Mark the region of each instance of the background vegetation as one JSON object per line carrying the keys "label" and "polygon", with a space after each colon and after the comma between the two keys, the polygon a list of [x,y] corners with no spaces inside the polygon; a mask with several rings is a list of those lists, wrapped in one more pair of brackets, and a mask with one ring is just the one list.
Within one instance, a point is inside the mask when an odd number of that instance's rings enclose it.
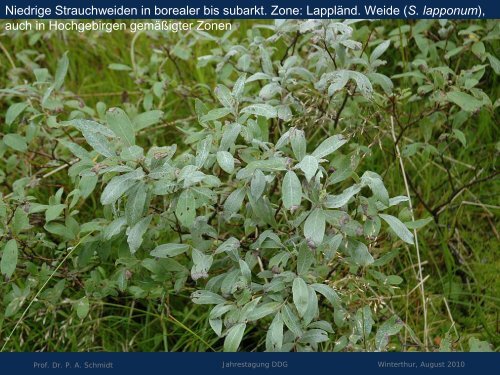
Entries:
{"label": "background vegetation", "polygon": [[[89,149],[78,131],[57,124],[77,117],[102,119],[106,108],[121,107],[132,117],[144,111],[162,110],[156,122],[136,135],[142,147],[177,145],[181,151],[191,150],[186,132],[199,126],[195,98],[212,108],[219,106],[214,90],[218,83],[230,87],[247,69],[250,76],[261,63],[260,42],[271,52],[273,69],[279,69],[289,56],[296,55],[306,60],[318,52],[325,60],[316,60],[319,83],[322,61],[332,70],[343,62],[328,36],[312,32],[321,28],[316,25],[287,30],[251,21],[234,22],[232,32],[208,34],[200,33],[52,33],[22,32],[0,35],[0,222],[0,248],[4,257],[15,238],[19,251],[16,272],[11,272],[5,259],[0,286],[0,346],[9,351],[220,351],[224,341],[209,327],[210,308],[190,301],[197,284],[188,282],[180,292],[167,282],[162,283],[163,293],[145,292],[148,288],[125,271],[117,275],[122,266],[109,249],[80,246],[92,232],[93,219],[109,220],[111,211],[100,203],[103,181],[86,186],[71,166],[78,161],[66,140]],[[500,207],[497,157],[500,149],[498,118],[500,27],[497,21],[400,21],[355,22],[351,39],[360,43],[352,49],[351,59],[365,57],[369,64],[349,60],[371,78],[376,93],[368,99],[360,95],[359,82],[352,80],[330,95],[320,86],[295,88],[305,110],[283,126],[303,128],[310,143],[317,144],[332,134],[347,134],[360,151],[359,169],[379,172],[391,197],[405,195],[408,188],[418,226],[418,249],[384,233],[377,244],[377,253],[394,255],[379,271],[392,277],[385,289],[376,288],[343,262],[330,275],[352,315],[364,304],[372,309],[379,325],[396,313],[405,325],[391,340],[386,350],[496,350],[499,346],[499,254],[498,211]],[[239,350],[266,350],[265,335],[271,319],[258,326],[248,326]],[[340,328],[317,348],[326,351],[334,350],[341,336],[349,337],[349,328]],[[391,43],[379,59],[371,57],[384,40]],[[402,221],[412,221],[409,206],[397,214]],[[321,311],[329,322],[334,310],[322,303]],[[345,344],[341,350],[367,350],[367,346]],[[88,191],[73,199],[69,193],[76,187]],[[65,78],[61,73],[66,51],[69,64]],[[368,73],[376,71],[390,78],[392,83]],[[46,80],[57,94],[47,93]],[[121,287],[119,277],[132,280]],[[254,88],[256,96],[263,84]]]}

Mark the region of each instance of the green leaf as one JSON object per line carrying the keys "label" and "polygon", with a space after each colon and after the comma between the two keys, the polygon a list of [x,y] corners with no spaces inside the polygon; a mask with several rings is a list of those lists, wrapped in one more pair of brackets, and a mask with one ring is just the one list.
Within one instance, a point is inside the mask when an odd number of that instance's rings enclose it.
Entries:
{"label": "green leaf", "polygon": [[144,156],[144,151],[142,147],[134,145],[134,146],[127,147],[123,148],[120,154],[121,159],[124,161],[140,161]]}
{"label": "green leaf", "polygon": [[232,94],[236,101],[238,101],[240,100],[243,93],[246,80],[246,74],[243,74],[238,78],[233,87]]}
{"label": "green leaf", "polygon": [[6,113],[5,116],[5,123],[10,126],[21,113],[28,107],[27,103],[22,102],[20,103],[16,103],[12,105],[8,108]]}
{"label": "green leaf", "polygon": [[409,221],[404,223],[407,228],[411,230],[417,229],[415,230],[417,230],[422,228],[428,224],[429,223],[433,221],[433,219],[432,217],[428,217],[428,218],[416,220],[414,221]]}
{"label": "green leaf", "polygon": [[161,121],[161,120],[163,116],[164,112],[160,110],[152,110],[140,114],[136,116],[133,120],[133,123],[136,131],[138,131],[146,128],[156,124]]}
{"label": "green leaf", "polygon": [[341,90],[345,87],[349,80],[350,76],[349,71],[345,70],[341,70],[334,72],[331,77],[331,83],[328,88],[328,96],[332,96],[337,92]]}
{"label": "green leaf", "polygon": [[379,44],[372,52],[370,56],[370,64],[372,64],[387,50],[390,44],[390,40],[386,40]]}
{"label": "green leaf", "polygon": [[445,59],[447,60],[461,52],[464,48],[464,46],[460,46],[455,48],[454,48],[447,52],[444,56]]}
{"label": "green leaf", "polygon": [[452,340],[451,336],[449,332],[447,332],[444,338],[441,338],[441,342],[439,344],[439,352],[452,352]]}
{"label": "green leaf", "polygon": [[364,74],[354,71],[350,71],[350,77],[354,79],[356,83],[356,88],[360,91],[362,95],[368,98],[370,98],[372,94],[373,90],[373,88],[369,80]]}
{"label": "green leaf", "polygon": [[112,63],[108,65],[108,67],[110,70],[121,71],[130,71],[133,69],[129,66],[124,64],[116,63]]}
{"label": "green leaf", "polygon": [[114,107],[107,111],[106,116],[107,123],[111,130],[124,142],[126,146],[130,146],[135,145],[135,131],[134,126],[127,115],[122,109]]}
{"label": "green leaf", "polygon": [[277,313],[274,318],[270,326],[266,335],[266,350],[272,352],[278,352],[281,350],[283,342],[283,320],[281,316],[281,313]]}
{"label": "green leaf", "polygon": [[277,311],[281,305],[281,303],[277,302],[269,302],[267,303],[263,303],[258,306],[250,313],[249,314],[247,318],[250,321],[256,321],[261,319]]}
{"label": "green leaf", "polygon": [[395,250],[385,254],[377,259],[373,264],[374,266],[378,266],[379,267],[387,264],[399,254],[399,249],[395,249]]}
{"label": "green leaf", "polygon": [[406,202],[410,200],[407,196],[395,196],[397,197],[390,198],[389,201],[389,206],[392,206],[397,205],[403,202]]}
{"label": "green leaf", "polygon": [[150,252],[150,255],[154,257],[165,258],[173,257],[181,254],[186,252],[189,248],[189,245],[185,244],[177,244],[171,243],[169,244],[165,244],[157,246],[155,249]]}
{"label": "green leaf", "polygon": [[285,324],[296,337],[298,337],[302,336],[302,327],[301,329],[299,318],[295,315],[290,307],[286,303],[281,310],[281,316]]}
{"label": "green leaf", "polygon": [[303,316],[302,317],[302,321],[303,319],[305,325],[309,325],[311,322],[319,317],[319,309],[318,298],[315,292],[312,288],[308,286],[307,288],[308,294],[308,302],[306,310]]}
{"label": "green leaf", "polygon": [[64,82],[65,77],[67,73],[69,65],[68,52],[65,52],[58,62],[56,72],[54,78],[54,84],[53,86],[55,90],[59,90],[62,86]]}
{"label": "green leaf", "polygon": [[178,43],[172,48],[171,53],[175,56],[176,56],[182,60],[186,61],[190,59],[191,55],[191,49],[186,46],[188,45]]}
{"label": "green leaf", "polygon": [[139,221],[142,217],[144,213],[147,197],[147,189],[145,184],[141,181],[133,188],[131,190],[128,196],[128,199],[125,208],[125,214],[127,221],[128,225],[133,225]]}
{"label": "green leaf", "polygon": [[248,178],[252,176],[255,170],[259,169],[263,171],[277,171],[286,170],[286,158],[272,158],[267,160],[258,160],[252,161],[244,168],[239,171],[236,176],[237,179],[244,179]]}
{"label": "green leaf", "polygon": [[266,178],[262,171],[260,169],[256,169],[254,173],[251,180],[250,191],[251,194],[254,199],[257,200],[261,197],[263,193],[266,186]]}
{"label": "green leaf", "polygon": [[357,334],[364,338],[368,338],[371,332],[374,322],[371,311],[370,306],[366,306],[357,310],[355,317],[355,330]]}
{"label": "green leaf", "polygon": [[240,133],[241,129],[241,125],[237,123],[231,123],[233,124],[225,125],[223,133],[222,138],[220,142],[219,150],[222,151],[226,151],[232,148],[235,144],[237,138]]}
{"label": "green leaf", "polygon": [[389,275],[385,280],[386,283],[392,285],[398,285],[402,283],[404,279],[399,276],[395,275]]}
{"label": "green leaf", "polygon": [[297,259],[297,274],[300,276],[306,276],[306,275],[314,261],[314,257],[312,251],[306,246],[301,246],[299,250],[298,256]]}
{"label": "green leaf", "polygon": [[97,122],[90,120],[80,119],[76,119],[70,121],[62,122],[63,125],[72,125],[82,132],[98,133],[103,135],[109,138],[115,138],[116,136],[114,132],[105,126],[102,125]]}
{"label": "green leaf", "polygon": [[292,128],[290,131],[290,140],[293,152],[297,160],[301,161],[304,157],[306,153],[306,149],[307,145],[306,143],[305,134],[303,130]]}
{"label": "green leaf", "polygon": [[221,169],[227,173],[231,174],[234,170],[234,159],[232,155],[229,152],[225,151],[218,151],[216,156],[217,160],[218,163]]}
{"label": "green leaf", "polygon": [[262,116],[266,118],[276,118],[277,116],[277,109],[272,106],[268,104],[253,104],[243,108],[240,112],[241,114],[245,113],[254,115],[258,116]]}
{"label": "green leaf", "polygon": [[335,151],[343,145],[349,141],[342,135],[335,135],[328,138],[321,143],[315,150],[311,155],[317,158],[317,159],[321,159]]}
{"label": "green leaf", "polygon": [[296,209],[300,206],[302,198],[302,187],[299,179],[296,174],[292,171],[288,171],[285,175],[283,179],[282,188],[282,195],[283,203],[284,207],[288,210],[292,209]]}
{"label": "green leaf", "polygon": [[12,221],[12,223],[11,227],[14,234],[18,234],[30,228],[31,228],[29,221],[28,215],[24,210],[22,207],[18,207],[15,212]]}
{"label": "green leaf", "polygon": [[215,293],[211,292],[207,290],[199,290],[192,293],[191,297],[194,303],[197,304],[213,304],[217,305],[220,304],[224,304],[226,301],[223,297]]}
{"label": "green leaf", "polygon": [[299,277],[294,279],[292,286],[293,300],[296,308],[300,317],[303,317],[307,310],[308,306],[309,295],[307,285],[303,279]]}
{"label": "green leaf", "polygon": [[320,245],[322,243],[325,231],[325,216],[323,210],[320,208],[315,208],[310,214],[306,220],[304,226],[304,236],[309,240],[313,241],[316,246]]}
{"label": "green leaf", "polygon": [[200,182],[205,179],[206,175],[202,172],[195,166],[190,164],[182,168],[178,175],[178,181],[183,183],[183,188],[187,188],[199,183]]}
{"label": "green leaf", "polygon": [[491,67],[497,75],[500,75],[500,60],[493,55],[489,53],[488,52],[487,56],[490,63]]}
{"label": "green leaf", "polygon": [[59,217],[66,207],[66,205],[64,204],[58,204],[56,205],[52,205],[48,207],[45,213],[45,218],[46,222],[49,222]]}
{"label": "green leaf", "polygon": [[107,138],[103,134],[96,132],[89,131],[84,129],[82,132],[83,135],[88,144],[97,152],[102,155],[106,157],[113,157],[117,155],[112,149],[111,144]]}
{"label": "green leaf", "polygon": [[235,352],[237,351],[243,337],[246,326],[246,323],[237,323],[229,329],[226,337],[224,341],[224,352]]}
{"label": "green leaf", "polygon": [[385,93],[389,95],[392,93],[394,85],[393,84],[390,78],[382,74],[381,74],[373,72],[367,74],[367,76],[374,85],[379,85],[383,89]]}
{"label": "green leaf", "polygon": [[213,262],[213,258],[211,255],[207,255],[195,248],[193,248],[192,251],[193,266],[191,270],[191,278],[195,281],[201,278],[208,278],[208,272]]}
{"label": "green leaf", "polygon": [[365,185],[369,186],[372,191],[374,196],[378,199],[385,205],[388,206],[389,204],[389,195],[383,183],[381,176],[374,172],[368,171],[362,175],[361,182],[364,186]]}
{"label": "green leaf", "polygon": [[76,302],[75,306],[77,314],[77,315],[80,319],[84,319],[88,314],[90,309],[89,301],[87,297],[85,296]]}
{"label": "green leaf", "polygon": [[17,134],[6,134],[3,138],[3,142],[9,147],[17,151],[24,152],[26,151],[28,147],[25,138]]}
{"label": "green leaf", "polygon": [[230,90],[225,86],[223,85],[217,85],[216,89],[215,90],[215,94],[220,103],[226,108],[232,111],[234,110],[235,102]]}
{"label": "green leaf", "polygon": [[376,349],[380,351],[385,349],[389,342],[389,337],[396,334],[400,331],[404,324],[398,317],[394,315],[389,319],[381,325],[377,332],[375,337],[375,341]]}
{"label": "green leaf", "polygon": [[225,211],[229,213],[235,213],[239,211],[243,202],[246,192],[244,188],[238,188],[229,195],[225,201],[223,206]]}
{"label": "green leaf", "polygon": [[135,181],[142,179],[144,176],[144,171],[140,168],[126,174],[114,177],[107,185],[103,191],[101,195],[101,204],[106,205],[112,204],[118,200],[121,196],[133,186],[138,182]]}
{"label": "green leaf", "polygon": [[261,62],[262,68],[264,72],[265,73],[269,75],[273,75],[274,71],[271,57],[268,48],[267,48],[262,44],[259,45],[259,49],[261,60]]}
{"label": "green leaf", "polygon": [[367,266],[374,263],[374,258],[369,252],[367,246],[363,243],[359,241],[353,240],[349,240],[347,249],[349,252],[354,263],[361,266]]}
{"label": "green leaf", "polygon": [[396,234],[401,239],[405,242],[412,245],[414,244],[414,237],[412,233],[408,229],[399,219],[393,216],[385,214],[378,214],[382,219],[388,223],[391,228]]}
{"label": "green leaf", "polygon": [[281,136],[278,140],[275,145],[276,150],[279,150],[289,144],[290,140],[290,130],[289,130],[284,133]]}
{"label": "green leaf", "polygon": [[316,284],[311,284],[311,287],[317,292],[323,295],[326,299],[329,302],[336,308],[341,305],[341,300],[337,293],[329,286],[324,284],[314,283]]}
{"label": "green leaf", "polygon": [[454,103],[464,110],[468,112],[474,112],[480,108],[483,104],[481,101],[470,95],[463,92],[454,91],[452,92],[448,92],[446,96],[448,100]]}
{"label": "green leaf", "polygon": [[218,254],[224,252],[230,252],[236,250],[240,248],[240,241],[233,237],[231,237],[225,241],[216,249],[215,254]]}
{"label": "green leaf", "polygon": [[98,180],[98,176],[85,176],[80,178],[80,180],[78,184],[78,189],[79,189],[81,193],[81,197],[85,199],[86,198],[93,192],[97,184]]}
{"label": "green leaf", "polygon": [[345,348],[349,342],[346,336],[342,336],[336,341],[335,342],[335,347],[333,348],[333,352],[335,353],[339,352]]}
{"label": "green leaf", "polygon": [[480,59],[483,60],[483,58],[485,54],[485,46],[483,42],[477,42],[472,45],[471,52],[475,55]]}
{"label": "green leaf", "polygon": [[148,216],[137,222],[133,227],[129,227],[127,231],[127,242],[129,246],[130,252],[133,254],[138,250],[141,245],[143,241],[143,237],[146,232],[147,231],[152,218],[152,216]]}
{"label": "green leaf", "polygon": [[194,221],[196,217],[196,210],[195,199],[193,194],[191,190],[187,189],[182,192],[179,197],[175,211],[178,219],[181,224],[187,227],[190,227]]}
{"label": "green leaf", "polygon": [[202,168],[210,153],[211,148],[213,139],[211,135],[208,135],[208,136],[199,142],[197,148],[197,152],[196,156],[195,163],[198,168]]}
{"label": "green leaf", "polygon": [[308,325],[309,328],[317,328],[330,333],[334,333],[333,327],[332,327],[331,323],[328,322],[323,320],[318,320]]}
{"label": "green leaf", "polygon": [[[247,303],[242,307],[240,313],[239,311],[238,321],[242,321],[247,322],[248,320],[248,316],[254,311],[256,307],[259,303],[262,297],[258,297],[253,299]],[[243,261],[240,261],[240,265],[241,263]]]}
{"label": "green leaf", "polygon": [[316,173],[318,169],[319,165],[318,159],[316,157],[309,155],[305,155],[301,161],[296,167],[302,170],[303,171],[307,181],[308,181],[309,183]]}
{"label": "green leaf", "polygon": [[104,239],[109,240],[120,233],[122,231],[122,227],[127,223],[125,217],[119,217],[114,220],[107,226],[103,232]]}
{"label": "green leaf", "polygon": [[201,123],[217,120],[231,113],[231,110],[226,108],[219,108],[211,110],[207,113],[208,114],[202,116],[200,119]]}
{"label": "green leaf", "polygon": [[361,191],[361,187],[358,183],[344,190],[341,194],[337,195],[327,195],[324,205],[327,208],[333,209],[334,208],[339,208],[345,206],[354,195]]}
{"label": "green leaf", "polygon": [[492,348],[488,342],[479,340],[473,337],[469,339],[469,351],[472,352],[493,352]]}
{"label": "green leaf", "polygon": [[312,344],[316,344],[322,342],[328,341],[329,340],[327,332],[324,331],[320,329],[310,329],[303,334],[299,340],[300,343]]}
{"label": "green leaf", "polygon": [[467,143],[466,138],[464,133],[458,129],[453,129],[452,131],[454,135],[462,144],[465,148],[467,145]]}
{"label": "green leaf", "polygon": [[247,282],[251,282],[251,271],[249,266],[244,260],[240,259],[239,262],[240,270],[242,275]]}
{"label": "green leaf", "polygon": [[6,244],[3,249],[2,253],[2,257],[0,263],[0,272],[8,279],[10,279],[14,272],[16,268],[18,260],[18,248],[17,243],[15,239],[10,239]]}
{"label": "green leaf", "polygon": [[214,307],[210,312],[210,316],[209,314],[210,319],[215,319],[219,318],[226,313],[231,310],[235,309],[236,306],[232,305],[221,304],[214,306]]}
{"label": "green leaf", "polygon": [[209,318],[209,323],[211,327],[217,335],[219,337],[221,337],[222,331],[222,319],[218,318],[215,319]]}

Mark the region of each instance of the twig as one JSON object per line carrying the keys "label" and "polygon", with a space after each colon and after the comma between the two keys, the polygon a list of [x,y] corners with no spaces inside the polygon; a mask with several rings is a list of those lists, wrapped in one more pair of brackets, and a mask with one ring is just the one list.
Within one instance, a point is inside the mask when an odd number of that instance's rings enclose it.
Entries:
{"label": "twig", "polygon": [[137,67],[135,59],[135,44],[137,39],[141,34],[141,32],[137,32],[132,39],[131,43],[130,52],[130,57],[133,71],[136,76],[137,74]]}
{"label": "twig", "polygon": [[[454,329],[456,335],[459,339],[460,335],[456,327],[456,324],[451,313],[446,297],[443,297],[443,300],[450,319],[452,323],[452,326]],[[463,348],[461,343],[460,342],[460,348],[462,352],[463,350]]]}
{"label": "twig", "polygon": [[[113,92],[91,93],[78,93],[80,94],[68,93],[62,94],[63,97],[70,97],[79,98],[92,97],[90,98],[99,97],[123,96],[123,91],[118,91],[120,92]],[[131,96],[134,95],[139,95],[143,93],[140,91],[127,91],[127,95]]]}
{"label": "twig", "polygon": [[[428,336],[427,313],[427,309],[425,293],[424,280],[423,276],[417,231],[414,229],[413,231],[418,265],[418,273],[420,281],[420,290],[422,299],[424,319],[424,337],[423,341],[425,350],[428,351]],[[412,222],[415,222],[415,218],[412,204],[410,194],[410,189],[407,180],[403,160],[401,156],[399,147],[395,142],[396,153],[397,158],[398,158],[404,181],[407,196],[408,196],[409,209],[411,214]],[[394,127],[394,119],[391,115],[391,129],[393,141],[396,142],[396,137]]]}
{"label": "twig", "polygon": [[455,191],[455,186],[450,170],[447,166],[444,160],[443,154],[441,153],[440,152],[439,156],[441,160],[442,165],[446,171],[449,183],[452,189],[452,191]]}
{"label": "twig", "polygon": [[295,47],[301,32],[297,31],[293,40],[291,44],[289,44],[280,62],[280,63],[282,66],[284,62],[287,57],[291,47],[292,49],[292,55],[293,55],[295,51]]}
{"label": "twig", "polygon": [[188,116],[190,117],[175,120],[161,124],[154,127],[149,127],[139,130],[138,133],[139,134],[146,132],[150,132],[159,129],[173,126],[177,124],[189,121],[191,121],[197,118],[197,116]]}
{"label": "twig", "polygon": [[179,78],[182,82],[183,80],[183,76],[180,68],[176,60],[171,54],[168,48],[164,47],[163,48],[163,49],[166,53],[168,57],[173,64],[179,76]]}
{"label": "twig", "polygon": [[425,201],[416,188],[413,184],[409,176],[410,175],[404,174],[405,183],[407,182],[409,186],[416,196],[421,203],[428,212],[430,214],[431,214],[436,224],[438,223],[438,217],[433,210],[426,201]]}
{"label": "twig", "polygon": [[[71,166],[80,160],[79,158],[75,158],[68,163],[66,163],[52,170],[41,176],[42,177],[37,180],[39,181],[48,177],[58,172]],[[13,192],[11,192],[4,197],[4,199],[10,198],[13,194]],[[29,186],[31,182],[26,185],[27,187]]]}
{"label": "twig", "polygon": [[449,204],[453,202],[453,200],[465,190],[475,185],[494,179],[500,172],[500,171],[495,171],[495,172],[488,176],[481,179],[474,179],[468,183],[460,187],[459,189],[455,190],[451,196],[447,201],[436,207],[433,211],[436,216],[439,216]]}
{"label": "twig", "polygon": [[70,250],[61,261],[54,270],[32,299],[16,323],[14,327],[6,339],[0,351],[0,353],[4,351],[10,339],[17,328],[26,315],[32,304],[36,301],[38,297],[52,279],[59,269],[73,252],[77,249],[82,242],[94,232],[92,231],[86,235],[74,246]]}
{"label": "twig", "polygon": [[14,70],[16,67],[16,66],[13,60],[8,51],[3,44],[3,43],[0,42],[0,49],[3,51],[12,67]]}
{"label": "twig", "polygon": [[[333,129],[336,129],[338,123],[340,119],[341,114],[345,107],[348,100],[351,96],[349,93],[349,91],[347,91],[343,101],[334,121]],[[353,91],[354,93],[355,89],[355,87]]]}
{"label": "twig", "polygon": [[324,47],[327,53],[332,61],[334,65],[335,69],[338,69],[335,58],[334,57],[331,53],[328,47],[327,46],[325,41],[323,41]]}
{"label": "twig", "polygon": [[[484,208],[488,208],[498,210],[500,210],[500,206],[488,204],[484,204],[480,202],[479,203],[468,201],[463,201],[462,200],[461,205],[465,205],[478,206]],[[490,212],[487,212],[491,215],[490,216],[494,215]]]}

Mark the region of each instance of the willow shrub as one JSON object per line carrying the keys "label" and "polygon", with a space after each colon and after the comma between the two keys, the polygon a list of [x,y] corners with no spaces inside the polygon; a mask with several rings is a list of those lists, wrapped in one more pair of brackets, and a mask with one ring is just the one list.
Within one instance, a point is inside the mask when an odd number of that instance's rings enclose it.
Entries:
{"label": "willow shrub", "polygon": [[[162,97],[166,95],[165,76],[153,74],[162,60],[154,53],[149,66],[131,68],[117,63],[110,67],[134,76],[141,75],[147,87],[143,101],[134,107],[108,109],[101,101],[94,109],[65,95],[64,81],[68,68],[68,55],[64,55],[52,75],[46,68],[33,68],[34,82],[1,90],[14,101],[7,111],[0,151],[7,159],[4,179],[31,147],[43,148],[47,143],[55,143],[59,153],[74,155],[67,170],[69,181],[48,199],[38,192],[39,178],[21,177],[12,182],[12,193],[4,197],[0,209],[2,244],[1,272],[13,289],[4,297],[6,317],[17,318],[57,264],[41,264],[29,255],[34,251],[71,256],[70,268],[81,271],[85,289],[69,296],[80,319],[84,319],[92,305],[107,297],[125,293],[137,299],[160,299],[167,293],[191,293],[192,304],[210,305],[209,323],[215,334],[224,338],[224,351],[237,351],[249,328],[256,328],[268,351],[318,350],[321,343],[334,340],[336,350],[385,350],[391,335],[396,335],[405,324],[383,306],[370,303],[367,296],[394,294],[395,287],[403,281],[399,276],[382,274],[382,267],[398,255],[398,246],[381,246],[386,243],[415,245],[412,230],[420,225],[398,219],[398,206],[409,198],[389,194],[378,171],[363,171],[358,168],[361,159],[369,156],[369,149],[352,140],[354,133],[338,127],[340,112],[330,112],[329,101],[350,101],[350,114],[374,112],[392,96],[393,84],[390,78],[378,72],[391,41],[380,40],[368,47],[353,39],[350,22],[312,21],[287,21],[261,27],[272,36],[264,37],[258,26],[241,45],[228,46],[230,35],[222,37],[219,48],[198,60],[199,70],[214,66],[220,81],[213,91],[214,100],[190,99],[186,104],[195,107],[195,119],[177,128],[180,142],[163,144],[150,143],[151,134],[162,132]],[[39,296],[34,308],[41,308],[61,298],[65,283],[63,276],[47,293]],[[99,197],[93,220],[81,222],[82,212],[93,197]],[[449,100],[463,106],[476,105],[479,100],[462,102],[469,94],[449,93]],[[284,55],[272,46],[282,39],[290,43]],[[177,45],[174,52],[180,57],[191,46]],[[115,268],[94,267],[111,260]],[[329,117],[321,115],[328,108]]]}

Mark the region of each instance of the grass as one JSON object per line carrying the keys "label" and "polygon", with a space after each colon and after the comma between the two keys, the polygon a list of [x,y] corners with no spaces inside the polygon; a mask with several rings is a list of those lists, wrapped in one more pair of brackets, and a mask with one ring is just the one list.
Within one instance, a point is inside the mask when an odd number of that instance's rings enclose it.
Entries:
{"label": "grass", "polygon": [[[448,332],[453,336],[456,350],[465,349],[468,338],[473,336],[489,341],[495,349],[500,347],[499,322],[499,256],[498,213],[500,206],[499,182],[496,177],[475,185],[472,175],[477,166],[495,166],[498,149],[498,113],[490,114],[483,111],[464,130],[468,143],[467,148],[455,144],[443,153],[446,159],[439,163],[432,161],[420,150],[415,157],[404,159],[404,170],[409,178],[416,219],[430,215],[425,205],[441,208],[435,221],[419,232],[419,254],[414,248],[400,247],[399,256],[387,266],[386,273],[401,276],[405,281],[392,298],[379,298],[372,303],[384,305],[399,314],[419,339],[433,350]],[[13,331],[13,339],[5,346],[8,351],[210,351],[221,347],[221,341],[213,333],[208,323],[208,309],[189,303],[189,295],[177,295],[170,291],[161,300],[147,299],[135,300],[125,295],[110,297],[94,305],[88,317],[82,321],[76,318],[72,304],[63,297],[58,303],[41,307],[36,300],[14,331],[16,322],[5,318],[0,311],[0,343]],[[13,38],[0,36],[0,85],[5,86],[13,64],[21,70],[26,50],[33,49],[42,54],[39,65],[53,68],[66,49],[70,51],[70,73],[66,80],[67,89],[93,107],[100,101],[105,101],[108,107],[125,105],[143,99],[143,87],[125,72],[106,69],[112,63],[140,65],[147,60],[153,47],[165,46],[170,49],[177,41],[175,36],[160,41],[142,34],[133,39],[130,34],[116,33],[99,35],[68,33],[47,33],[30,46],[30,34],[20,33]],[[192,103],[187,103],[183,95],[184,82],[198,82],[197,90],[201,93],[216,85],[216,75],[213,69],[201,69],[196,64],[196,58],[209,53],[214,44],[206,43],[193,49],[194,55],[187,61],[175,62],[171,59],[165,62],[164,69],[173,78],[163,104],[168,122],[192,117]],[[379,136],[381,140],[371,147],[372,156],[363,160],[363,167],[384,172],[384,180],[391,195],[406,195],[405,183],[399,161],[395,153],[390,123],[380,123],[357,141],[367,145]],[[389,61],[404,61],[397,69],[406,70],[411,51],[408,45],[390,51]],[[265,347],[261,336],[249,331],[241,348]],[[420,138],[421,127],[409,129],[403,138],[403,145]],[[490,79],[489,96],[498,98],[498,76]],[[241,38],[252,25],[246,20],[232,36]],[[96,202],[88,201],[81,211],[93,214]],[[162,138],[170,143],[174,132],[165,126]],[[453,187],[464,187],[455,199],[446,204],[453,192]],[[395,347],[396,350],[416,350],[410,345],[406,347]],[[407,114],[419,109],[408,104]],[[177,75],[178,63],[182,63],[182,76]],[[332,350],[334,345],[328,342],[323,349]],[[409,338],[413,333],[407,329],[402,335]],[[389,21],[379,23],[380,27],[389,27]],[[0,291],[6,293],[7,286],[0,284]],[[286,46],[278,45],[281,53]],[[112,267],[111,263],[102,266]]]}

